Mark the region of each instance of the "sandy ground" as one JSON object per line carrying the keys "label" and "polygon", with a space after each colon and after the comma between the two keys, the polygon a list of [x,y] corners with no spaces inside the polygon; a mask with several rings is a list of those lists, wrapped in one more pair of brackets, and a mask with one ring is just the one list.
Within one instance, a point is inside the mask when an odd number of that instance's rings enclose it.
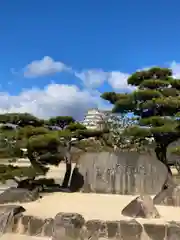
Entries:
{"label": "sandy ground", "polygon": [[[46,176],[48,178],[54,178],[58,184],[61,184],[66,170],[66,165],[63,163],[60,164],[60,165],[56,167],[54,166],[50,166],[50,170],[48,172]],[[0,193],[1,193],[8,188],[12,186],[16,186],[16,183],[14,181],[10,180],[9,180],[5,183],[7,184],[0,184]],[[13,165],[22,166],[28,166],[30,165],[29,160],[25,159],[20,159],[19,161],[13,164]],[[76,164],[72,164],[73,169],[75,165]],[[6,163],[7,165],[7,162],[3,162]],[[44,177],[43,175],[42,177]]]}
{"label": "sandy ground", "polygon": [[[121,215],[121,211],[130,201],[137,196],[118,195],[98,194],[72,193],[53,193],[35,202],[28,203],[22,204],[26,210],[25,214],[29,215],[33,215],[41,218],[45,218],[54,217],[59,212],[75,213],[79,213],[83,215],[86,220],[98,219],[105,220],[109,220],[111,221],[123,219],[129,219]],[[137,219],[141,222],[146,222],[163,223],[167,221],[179,221],[179,217],[180,207],[176,207],[156,206],[159,212],[162,217],[159,219]]]}
{"label": "sandy ground", "polygon": [[[73,212],[82,214],[86,220],[98,219],[107,221],[108,220],[115,220],[130,219],[121,215],[121,211],[135,196],[116,195],[96,194],[72,193],[53,193],[35,202],[28,203],[22,204],[26,210],[25,214],[29,215],[33,215],[42,218],[54,217],[59,212],[64,212],[68,213]],[[174,207],[157,206],[158,210],[161,215],[161,219],[136,219],[141,223],[145,223],[164,224],[168,221],[179,221],[179,216],[180,208]],[[52,238],[38,237],[33,237],[16,234],[4,234],[6,235],[0,236],[0,240],[49,240]]]}
{"label": "sandy ground", "polygon": [[[50,166],[49,165],[50,169],[47,174],[46,176],[49,178],[63,178],[66,170],[66,164],[64,163],[60,163],[59,166],[55,167],[57,166]],[[28,159],[18,159],[20,160],[14,163],[11,163],[15,166],[23,167],[28,166],[30,166],[30,163]],[[72,166],[72,170],[74,168],[75,164],[73,162]],[[9,163],[5,162],[3,163],[7,164]]]}
{"label": "sandy ground", "polygon": [[6,234],[1,236],[0,235],[0,239],[3,240],[13,240],[11,239],[16,240],[49,240],[52,238],[48,238],[42,237],[44,238],[40,237],[35,237],[17,234]]}
{"label": "sandy ground", "polygon": [[[54,217],[59,212],[73,212],[82,214],[86,220],[94,219],[111,220],[119,220],[126,217],[121,215],[121,211],[135,196],[120,195],[96,194],[72,193],[53,193],[38,200],[39,201],[23,204],[22,204],[25,208],[27,210],[25,214],[38,216],[42,218]],[[179,217],[180,207],[173,207],[157,206],[159,212],[162,217],[159,219],[152,219],[151,222],[161,223],[167,221],[179,221],[180,219]],[[61,164],[57,167],[52,167],[47,175],[48,178],[62,179],[64,175],[65,171],[65,164]],[[22,162],[22,160],[17,163],[20,166],[28,165],[28,162],[25,158]],[[7,184],[5,185],[0,185],[0,191],[6,188],[12,184]],[[151,221],[149,220],[141,219],[140,221]]]}

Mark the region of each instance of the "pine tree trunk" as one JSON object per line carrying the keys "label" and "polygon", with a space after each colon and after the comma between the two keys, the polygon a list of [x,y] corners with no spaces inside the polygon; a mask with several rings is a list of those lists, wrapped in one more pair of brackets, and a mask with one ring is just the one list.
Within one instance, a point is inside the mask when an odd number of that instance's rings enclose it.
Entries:
{"label": "pine tree trunk", "polygon": [[172,172],[169,165],[168,166],[167,155],[167,145],[161,144],[157,144],[156,148],[155,149],[156,155],[158,160],[162,162],[166,167],[168,171],[166,179],[162,187],[161,191],[157,194],[156,195],[153,200],[154,202],[154,204],[160,204],[173,190],[175,186],[175,184],[172,177]]}
{"label": "pine tree trunk", "polygon": [[169,174],[172,175],[172,172],[170,166],[168,165],[167,156],[167,145],[163,144],[157,144],[157,146],[155,148],[156,155],[158,160],[162,162],[166,167],[168,171]]}
{"label": "pine tree trunk", "polygon": [[66,163],[66,171],[62,185],[62,188],[68,188],[69,184],[69,181],[71,176],[72,164],[70,163]]}
{"label": "pine tree trunk", "polygon": [[69,186],[69,181],[71,176],[72,166],[71,154],[70,153],[71,148],[71,144],[70,142],[66,145],[68,145],[67,147],[66,158],[65,156],[66,164],[66,172],[63,180],[62,187],[63,188],[68,188]]}

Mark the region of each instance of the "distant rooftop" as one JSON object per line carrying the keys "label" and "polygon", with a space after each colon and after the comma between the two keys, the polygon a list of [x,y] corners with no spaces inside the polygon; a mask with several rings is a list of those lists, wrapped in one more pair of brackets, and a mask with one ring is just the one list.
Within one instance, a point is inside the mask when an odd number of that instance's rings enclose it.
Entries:
{"label": "distant rooftop", "polygon": [[107,113],[112,113],[112,111],[110,110],[98,110],[106,114],[106,113],[109,114]]}

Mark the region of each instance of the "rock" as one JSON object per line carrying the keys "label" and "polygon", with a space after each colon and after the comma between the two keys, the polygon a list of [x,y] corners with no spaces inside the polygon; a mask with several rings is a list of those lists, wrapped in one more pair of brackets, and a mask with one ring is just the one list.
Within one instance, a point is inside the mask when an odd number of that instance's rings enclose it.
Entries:
{"label": "rock", "polygon": [[54,220],[53,231],[53,235],[52,240],[57,240],[62,239],[60,240],[74,239],[78,238],[80,236],[82,227],[85,223],[85,219],[79,214],[75,213],[59,213],[55,216]]}
{"label": "rock", "polygon": [[84,180],[82,175],[83,174],[79,173],[79,170],[77,166],[76,166],[73,171],[70,184],[70,188],[71,192],[75,192],[82,188],[84,184]]}
{"label": "rock", "polygon": [[26,211],[22,206],[16,205],[1,205],[0,208],[0,214],[7,212],[12,212],[13,216],[14,216],[23,212]]}
{"label": "rock", "polygon": [[139,224],[136,220],[132,219],[134,220],[127,221],[121,220],[120,222],[120,226],[121,238],[119,239],[126,240],[142,240],[143,238],[142,239],[143,228],[140,223]]}
{"label": "rock", "polygon": [[52,237],[53,233],[53,231],[54,219],[50,218],[49,218],[45,220],[44,229],[43,230],[44,236],[51,237]]}
{"label": "rock", "polygon": [[108,238],[120,239],[120,221],[107,221],[106,224],[107,224],[107,228]]}
{"label": "rock", "polygon": [[180,224],[175,222],[170,222],[168,226],[167,233],[167,239],[170,240],[179,240],[180,232]]}
{"label": "rock", "polygon": [[108,237],[108,231],[107,222],[105,222],[101,220],[90,220],[86,222],[87,233],[86,234],[86,239],[107,239]]}
{"label": "rock", "polygon": [[153,201],[150,196],[139,196],[130,202],[122,211],[122,215],[132,217],[150,218],[159,218],[160,216],[156,208],[153,203]]}
{"label": "rock", "polygon": [[2,205],[4,206],[0,206],[0,232],[3,233],[8,232],[12,232],[13,230],[14,225],[17,219],[15,218],[19,218],[25,210],[22,206],[14,205]]}
{"label": "rock", "polygon": [[[176,185],[178,186],[175,186],[172,192],[172,195],[170,196],[168,196],[167,204],[166,205],[176,206],[180,206],[180,185]],[[168,203],[170,199],[172,200],[169,202],[173,203],[171,204]]]}
{"label": "rock", "polygon": [[24,234],[32,236],[38,236],[45,237],[43,236],[50,237],[52,236],[53,224],[53,219],[43,219],[33,216],[25,215],[21,217],[18,224],[20,226],[17,226],[16,231],[17,232],[20,234]]}
{"label": "rock", "polygon": [[38,191],[30,191],[26,189],[18,188],[14,187],[10,187],[2,193],[0,195],[0,204],[3,204],[17,202],[23,203],[21,202],[29,202],[37,200],[39,198],[39,194]]}
{"label": "rock", "polygon": [[149,223],[142,225],[144,226],[144,230],[149,238],[153,240],[162,240],[166,239],[166,235],[167,229],[165,228],[167,228],[166,224],[158,224],[160,225],[156,224],[156,225],[154,224]]}
{"label": "rock", "polygon": [[172,196],[172,194],[175,188],[176,188],[176,184],[174,182],[173,178],[171,174],[168,174],[165,184],[166,187],[163,190],[163,186],[162,188],[155,196],[153,199],[154,204],[157,205],[162,204],[160,203],[166,202],[168,201],[171,205],[172,203],[172,199],[169,199],[170,196]]}
{"label": "rock", "polygon": [[[180,206],[180,185],[176,185],[176,186],[173,187],[173,185],[170,189],[166,189],[165,193],[163,194],[165,195],[164,200],[160,201],[159,200],[158,198],[157,200],[157,196],[155,200],[156,204],[170,206]],[[158,204],[157,202],[158,200]]]}
{"label": "rock", "polygon": [[[135,152],[92,152],[93,153],[87,152],[81,155],[74,170],[70,185],[75,189],[84,192],[109,193],[138,195],[136,194],[149,195],[153,195],[160,191],[162,186],[166,179],[167,175],[167,170],[163,163],[157,160],[153,154],[142,154]],[[81,183],[83,185],[81,188]]]}

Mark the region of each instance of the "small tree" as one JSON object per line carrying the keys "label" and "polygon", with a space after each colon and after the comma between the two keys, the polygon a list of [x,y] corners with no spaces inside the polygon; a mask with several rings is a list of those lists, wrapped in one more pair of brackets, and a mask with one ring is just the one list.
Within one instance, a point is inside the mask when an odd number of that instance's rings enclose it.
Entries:
{"label": "small tree", "polygon": [[[45,127],[38,124],[36,126],[32,126],[28,121],[22,125],[22,122],[16,121],[11,119],[11,122],[18,124],[19,122],[18,128],[9,130],[1,129],[1,140],[0,142],[1,146],[8,147],[7,149],[11,149],[14,155],[19,154],[18,150],[22,148],[27,148],[27,155],[31,163],[30,167],[14,167],[11,165],[7,166],[2,164],[0,167],[0,180],[14,179],[17,183],[19,187],[24,187],[28,188],[32,190],[35,185],[34,185],[36,178],[41,175],[46,175],[49,169],[49,165],[58,165],[64,159],[66,163],[66,171],[63,182],[62,187],[67,188],[71,174],[72,164],[72,146],[83,149],[79,144],[79,141],[83,139],[96,136],[96,137],[100,137],[103,133],[99,131],[91,131],[87,130],[84,126],[78,123],[73,123],[72,117],[68,117],[69,125],[66,120],[66,122],[69,126],[65,129],[60,131],[52,131]],[[18,116],[16,113],[16,118],[19,120],[22,115]],[[37,118],[36,122],[40,122]]]}
{"label": "small tree", "polygon": [[44,123],[44,121],[40,119],[39,119],[32,115],[28,113],[8,113],[6,114],[1,114],[0,117],[0,123],[9,123],[22,127],[29,125],[36,126],[34,127],[38,126],[42,126]]}
{"label": "small tree", "polygon": [[63,129],[70,124],[75,122],[76,121],[72,118],[74,117],[68,116],[59,116],[51,118],[48,120],[49,125],[55,126],[59,126],[62,130]]}
{"label": "small tree", "polygon": [[81,140],[82,140],[94,137],[98,139],[102,138],[108,131],[107,130],[99,131],[97,130],[93,131],[86,129],[83,128],[82,125],[77,124],[76,127],[77,128],[69,128],[74,131],[72,131],[71,133],[69,129],[67,129],[59,132],[59,135],[63,141],[63,150],[61,146],[59,149],[61,153],[63,152],[64,159],[66,164],[66,171],[63,182],[62,187],[64,188],[68,188],[68,185],[71,174],[72,168],[72,151],[71,153],[72,147],[75,147],[84,151],[86,149],[79,144]]}
{"label": "small tree", "polygon": [[[166,156],[168,145],[180,138],[179,124],[179,120],[176,118],[179,114],[180,110],[180,81],[172,77],[172,73],[171,69],[155,67],[145,71],[140,71],[136,72],[129,77],[127,83],[135,87],[134,91],[130,93],[123,93],[107,92],[102,94],[102,98],[108,101],[114,105],[113,112],[118,112],[124,114],[132,113],[138,117],[138,126],[129,127],[125,132],[125,133],[141,140],[148,138],[153,137],[155,142],[155,152],[158,160],[162,162],[167,168],[170,175],[172,175],[171,170],[168,164],[167,156]],[[169,174],[167,180],[162,188],[165,189],[168,187],[168,179],[170,178]]]}
{"label": "small tree", "polygon": [[[29,127],[20,128],[20,129],[16,131],[11,131],[12,137],[6,136],[6,132],[3,132],[3,136],[0,136],[5,139],[2,142],[3,146],[9,149],[7,150],[12,152],[12,157],[15,156],[19,157],[20,153],[20,150],[22,147],[27,148],[28,157],[31,163],[30,167],[14,167],[10,165],[9,166],[1,164],[1,170],[3,170],[3,174],[0,174],[0,180],[2,181],[10,179],[14,179],[18,183],[18,187],[26,186],[26,187],[31,189],[32,185],[32,180],[35,180],[36,177],[40,175],[45,175],[49,169],[47,165],[56,165],[63,159],[59,154],[58,149],[60,142],[58,139],[58,135],[53,132],[51,132],[46,129],[41,127]],[[14,137],[15,134],[15,139]]]}
{"label": "small tree", "polygon": [[[106,139],[106,144],[115,149],[117,148],[122,150],[122,149],[126,148],[127,150],[128,146],[129,146],[133,147],[132,146],[130,143],[130,137],[128,138],[123,134],[124,130],[131,126],[134,122],[133,119],[129,118],[126,116],[122,114],[111,113],[107,119],[106,123],[106,127],[109,131],[108,130],[108,134],[104,135],[104,139]],[[128,143],[130,144],[127,144]]]}
{"label": "small tree", "polygon": [[79,130],[85,130],[86,128],[83,124],[76,122],[72,122],[74,123],[70,123],[67,127],[67,129],[71,131],[72,132]]}

